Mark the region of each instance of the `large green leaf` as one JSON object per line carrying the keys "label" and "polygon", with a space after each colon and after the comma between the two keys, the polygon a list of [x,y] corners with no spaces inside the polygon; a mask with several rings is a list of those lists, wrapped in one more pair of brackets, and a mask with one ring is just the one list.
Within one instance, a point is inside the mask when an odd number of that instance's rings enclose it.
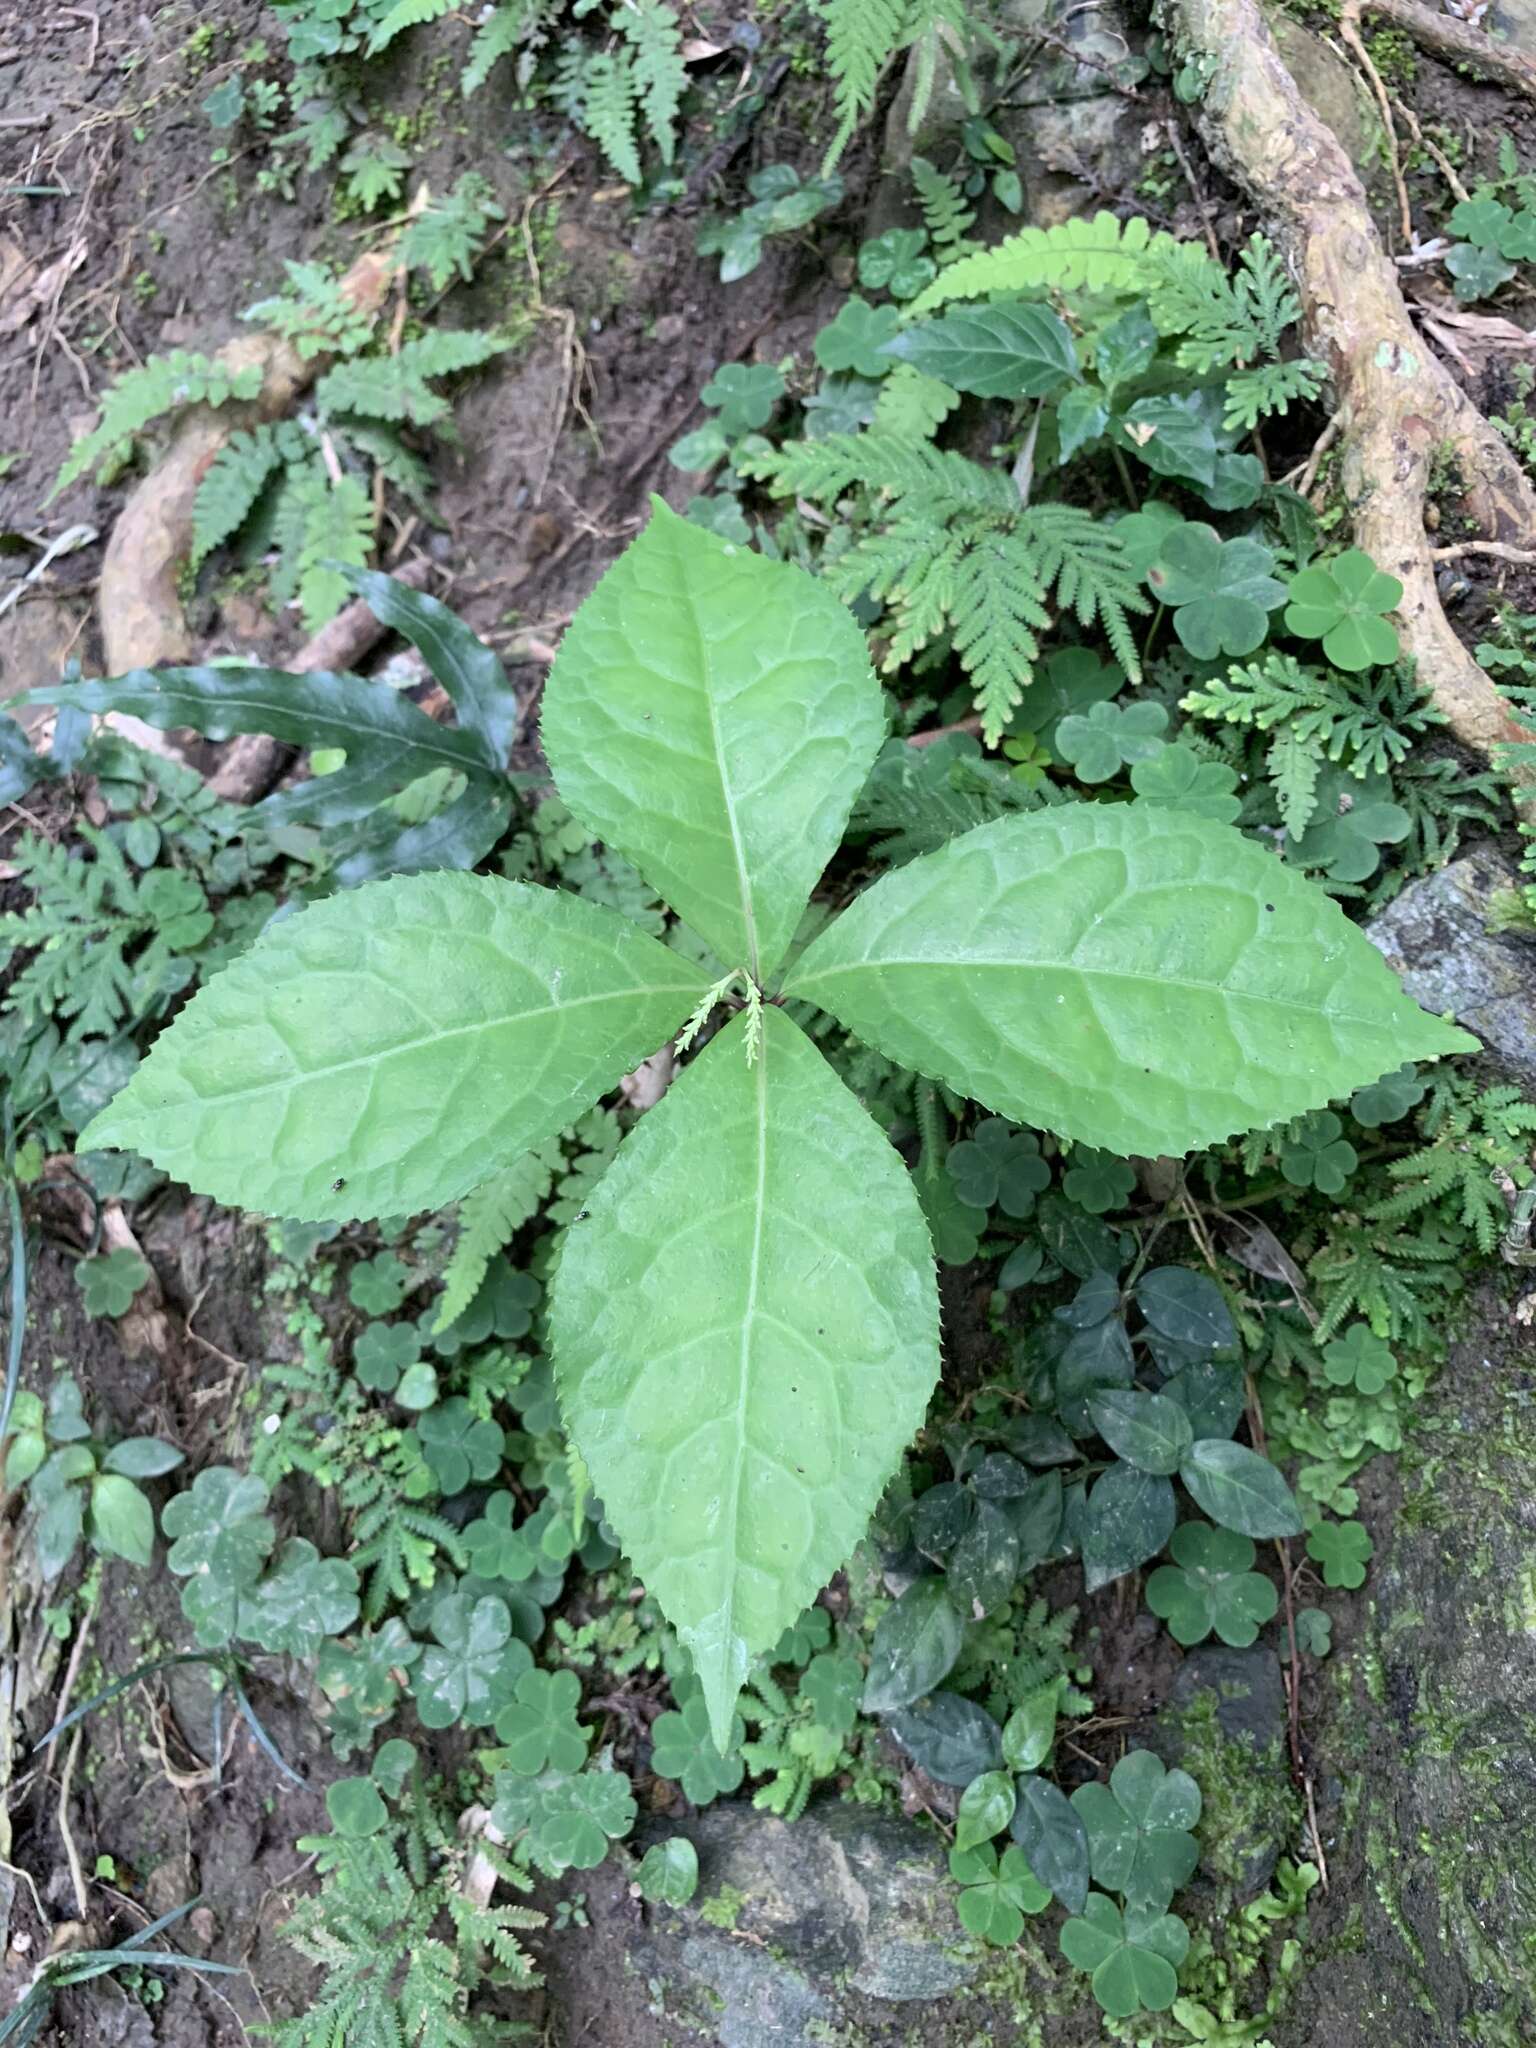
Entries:
{"label": "large green leaf", "polygon": [[257,808],[264,823],[336,824],[360,817],[425,774],[445,767],[504,787],[502,770],[477,732],[438,725],[399,691],[355,675],[322,671],[299,674],[257,667],[191,667],[132,671],[115,678],[53,684],[28,693],[22,702],[53,703],[94,713],[128,713],[163,731],[187,726],[213,740],[258,732],[299,748],[343,750],[346,763],[332,773],[313,776],[264,800]]}
{"label": "large green leaf", "polygon": [[887,1057],[943,1081],[993,1110],[1123,1155],[1179,1153],[1291,1118],[1409,1060],[1476,1048],[1469,1035],[1426,1014],[1404,995],[1377,951],[1327,896],[1288,870],[1262,845],[1225,826],[1152,806],[1082,804],[986,824],[881,879],[813,942],[788,975],[785,993],[817,1002]]}
{"label": "large green leaf", "polygon": [[775,564],[675,516],[658,500],[650,524],[583,604],[565,638],[545,690],[540,730],[562,799],[591,832],[624,854],[730,966],[766,977],[780,961],[884,737],[882,701],[857,624],[829,590],[792,566]]}
{"label": "large green leaf", "polygon": [[960,308],[936,320],[906,328],[885,345],[884,350],[958,390],[987,397],[1013,399],[1045,396],[1080,378],[1077,352],[1070,330],[1054,312],[1042,305],[1006,303]]}
{"label": "large green leaf", "polygon": [[209,983],[160,1037],[128,1085],[80,1138],[82,1150],[111,1146],[138,1151],[201,1193],[278,1216],[316,1220],[408,1212],[441,1206],[567,1124],[677,1028],[704,986],[700,971],[613,912],[573,896],[462,874],[394,878],[322,902],[270,928],[245,955]]}
{"label": "large green leaf", "polygon": [[920,1424],[938,1369],[936,1281],[926,1228],[901,1160],[799,1029],[770,1006],[756,1063],[747,1065],[744,1018],[727,1026],[629,1136],[567,1237],[551,1296],[551,1332],[565,1415],[614,1530],[695,1660],[718,1747],[726,1747],[736,1695],[754,1655],[771,1648],[855,1546],[904,1447]]}

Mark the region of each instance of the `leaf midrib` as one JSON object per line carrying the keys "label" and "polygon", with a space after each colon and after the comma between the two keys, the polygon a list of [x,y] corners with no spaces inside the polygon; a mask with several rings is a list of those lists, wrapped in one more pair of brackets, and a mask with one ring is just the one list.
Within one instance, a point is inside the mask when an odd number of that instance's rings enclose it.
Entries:
{"label": "leaf midrib", "polygon": [[1197,982],[1161,974],[1147,974],[1125,969],[1088,969],[1058,960],[1004,959],[956,958],[898,958],[864,959],[821,969],[800,977],[792,977],[782,992],[791,998],[816,981],[863,970],[973,968],[1073,975],[1087,981],[1124,981],[1149,984],[1190,994],[1219,995],[1228,1000],[1267,1005],[1332,1022],[1384,1028],[1380,1019],[1324,1009],[1320,1006],[1285,997],[1232,989],[1221,982]]}
{"label": "leaf midrib", "polygon": [[727,1653],[736,1633],[734,1621],[735,1585],[740,1553],[739,1522],[753,1366],[753,1341],[760,1285],[766,1202],[768,1137],[767,1120],[767,1033],[763,1034],[754,1066],[756,1081],[755,1114],[757,1148],[753,1232],[743,1313],[734,1450],[726,1517],[729,1539],[722,1645]]}
{"label": "leaf midrib", "polygon": [[[305,1082],[330,1079],[352,1070],[377,1067],[394,1058],[458,1039],[547,1016],[558,1015],[594,1004],[673,994],[684,997],[698,994],[696,988],[687,984],[630,987],[519,1011],[399,1041],[384,1051],[299,1071],[298,1075],[286,1077],[245,1089],[195,1097],[198,1105],[219,1106],[257,1099],[278,1092],[286,1094]],[[137,1117],[164,1114],[164,1108],[137,1110]],[[168,1107],[186,1108],[186,1102]]]}
{"label": "leaf midrib", "polygon": [[711,650],[690,594],[689,616],[693,626],[703,680],[703,694],[710,727],[711,743],[717,770],[736,870],[748,952],[747,967],[754,980],[759,978],[759,954],[754,904],[745,851],[742,841],[732,786],[728,775],[715,699]]}

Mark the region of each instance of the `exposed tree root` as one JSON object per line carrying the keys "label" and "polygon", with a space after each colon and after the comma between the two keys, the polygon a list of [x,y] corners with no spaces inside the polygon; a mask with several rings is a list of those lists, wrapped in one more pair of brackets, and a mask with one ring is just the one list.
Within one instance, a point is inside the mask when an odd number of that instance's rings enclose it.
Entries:
{"label": "exposed tree root", "polygon": [[[1196,116],[1209,154],[1247,190],[1287,250],[1302,301],[1307,345],[1328,364],[1337,398],[1341,476],[1358,544],[1405,585],[1399,615],[1405,644],[1456,739],[1483,754],[1498,741],[1529,737],[1453,632],[1440,603],[1423,515],[1432,464],[1443,450],[1455,458],[1463,478],[1465,510],[1491,540],[1522,549],[1536,545],[1536,492],[1513,456],[1415,330],[1356,172],[1334,135],[1302,97],[1275,44],[1257,0],[1165,0],[1165,14],[1183,56],[1204,64],[1209,82]],[[1401,0],[1382,10],[1397,18]]]}
{"label": "exposed tree root", "polygon": [[[115,525],[103,559],[98,596],[107,673],[187,661],[192,651],[179,591],[180,571],[191,545],[193,501],[210,464],[233,431],[282,416],[325,366],[324,357],[303,358],[288,342],[266,335],[239,337],[217,352],[215,360],[233,369],[261,365],[261,394],[251,403],[191,409],[177,425],[167,453],[131,494]],[[398,266],[389,249],[362,256],[342,280],[341,289],[360,310],[379,306]],[[166,741],[155,734],[156,750],[164,752]]]}
{"label": "exposed tree root", "polygon": [[1485,78],[1536,99],[1536,63],[1506,43],[1494,41],[1486,31],[1447,13],[1437,12],[1415,0],[1364,0],[1363,11],[1383,18],[1406,32],[1418,45],[1453,63],[1468,65]]}

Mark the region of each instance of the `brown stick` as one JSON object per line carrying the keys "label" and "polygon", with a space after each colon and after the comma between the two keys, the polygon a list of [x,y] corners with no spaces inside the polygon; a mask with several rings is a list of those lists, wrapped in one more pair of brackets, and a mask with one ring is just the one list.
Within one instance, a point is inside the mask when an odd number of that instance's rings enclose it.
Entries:
{"label": "brown stick", "polygon": [[[348,605],[299,650],[288,665],[290,672],[345,671],[353,667],[388,631],[362,599]],[[278,773],[288,750],[284,744],[264,734],[245,734],[231,741],[208,784],[214,794],[227,802],[251,803],[264,794]],[[425,585],[429,565],[420,557],[394,572],[395,580],[418,589]]]}
{"label": "brown stick", "polygon": [[[214,360],[231,371],[259,364],[263,374],[259,397],[250,403],[191,408],[177,426],[165,456],[131,494],[114,527],[103,561],[98,594],[106,668],[109,674],[187,661],[193,652],[178,589],[180,567],[190,547],[193,501],[211,462],[235,430],[282,416],[325,366],[324,357],[303,358],[288,342],[266,335],[239,337],[217,352]],[[341,290],[359,310],[374,310],[382,300],[398,264],[386,249],[361,257],[342,281]]]}
{"label": "brown stick", "polygon": [[1536,64],[1508,43],[1494,41],[1485,30],[1478,29],[1448,13],[1437,12],[1415,0],[1364,0],[1364,11],[1388,20],[1405,31],[1421,46],[1454,63],[1469,65],[1487,78],[1536,99]]}
{"label": "brown stick", "polygon": [[1355,169],[1330,130],[1302,98],[1276,47],[1257,0],[1165,0],[1182,56],[1203,59],[1210,75],[1197,118],[1210,154],[1246,188],[1287,249],[1302,299],[1306,341],[1330,369],[1340,421],[1340,474],[1357,544],[1405,586],[1398,612],[1404,645],[1457,740],[1482,754],[1501,741],[1526,738],[1494,685],[1458,640],[1440,604],[1423,510],[1433,459],[1448,445],[1461,463],[1467,512],[1492,539],[1518,546],[1536,540],[1536,493],[1510,452],[1415,332]]}

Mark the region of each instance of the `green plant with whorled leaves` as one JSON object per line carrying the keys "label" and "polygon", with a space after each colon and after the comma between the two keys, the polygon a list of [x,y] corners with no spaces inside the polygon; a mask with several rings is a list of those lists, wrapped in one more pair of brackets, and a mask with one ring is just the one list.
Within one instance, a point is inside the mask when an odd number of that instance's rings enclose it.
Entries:
{"label": "green plant with whorled leaves", "polygon": [[[796,929],[886,733],[882,701],[854,621],[814,579],[701,532],[658,506],[649,528],[604,579],[568,631],[545,695],[542,739],[564,802],[589,830],[633,863],[703,944],[670,950],[615,912],[573,897],[451,872],[404,877],[313,906],[279,924],[187,1006],[85,1141],[143,1150],[166,1170],[223,1200],[315,1220],[420,1211],[448,1202],[549,1136],[681,1027],[696,1042],[721,1004],[733,1012],[626,1141],[565,1232],[550,1297],[550,1332],[564,1416],[608,1520],[693,1657],[720,1747],[747,1672],[851,1551],[924,1410],[939,1371],[937,1296],[927,1227],[902,1164],[784,1006],[817,1005],[881,1053],[1003,1114],[1115,1154],[1178,1152],[1294,1116],[1398,1067],[1472,1042],[1405,999],[1376,952],[1325,896],[1231,828],[1153,804],[1078,803],[996,820],[885,876],[797,952]],[[1197,1444],[1184,1463],[1225,1500],[1227,1448]]]}

